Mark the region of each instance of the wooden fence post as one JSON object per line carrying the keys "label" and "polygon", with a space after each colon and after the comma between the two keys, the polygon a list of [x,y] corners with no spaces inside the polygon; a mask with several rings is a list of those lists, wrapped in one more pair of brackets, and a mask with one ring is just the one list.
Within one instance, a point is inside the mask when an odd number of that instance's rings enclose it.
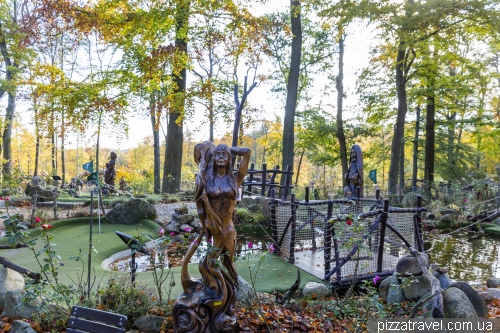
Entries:
{"label": "wooden fence post", "polygon": [[265,196],[266,183],[267,171],[267,164],[264,163],[262,166],[262,175],[261,186],[261,190],[260,194],[263,196]]}
{"label": "wooden fence post", "polygon": [[[314,251],[317,250],[316,235],[315,230],[316,232],[315,225],[315,220],[312,220],[309,224],[311,229],[311,233],[312,247]],[[309,197],[310,193],[309,190],[309,186],[305,187],[305,202],[309,204]],[[313,214],[312,210],[308,205],[307,207],[307,220],[309,220]]]}
{"label": "wooden fence post", "polygon": [[282,201],[286,201],[288,195],[288,191],[290,182],[291,174],[291,166],[289,165],[288,164],[286,172],[285,185],[283,193]]}
{"label": "wooden fence post", "polygon": [[[423,233],[422,222],[421,211],[418,211],[415,215],[415,237],[415,243],[417,247],[419,252],[423,252]],[[423,199],[421,195],[418,195],[417,198],[416,204],[417,208],[421,208],[422,206],[422,199]]]}
{"label": "wooden fence post", "polygon": [[296,228],[296,212],[297,206],[295,203],[295,194],[291,194],[291,215],[292,213],[291,231],[289,249],[289,263],[294,264],[295,264],[295,250]]}
{"label": "wooden fence post", "polygon": [[277,227],[276,210],[275,191],[274,187],[270,192],[271,199],[270,206],[270,213],[272,232],[272,237],[274,245],[274,249],[273,253],[276,255],[280,255],[280,249],[278,246],[278,232]]}
{"label": "wooden fence post", "polygon": [[[272,185],[275,181],[276,176],[278,172],[279,171],[273,171],[273,175],[271,177],[271,181],[270,179],[269,185],[268,196],[270,196],[270,193],[272,187],[273,189],[273,185]],[[279,170],[279,165],[278,165],[276,166],[275,166],[274,170]]]}
{"label": "wooden fence post", "polygon": [[54,205],[53,209],[54,213],[54,219],[58,220],[56,219],[58,218],[57,215],[57,200],[56,193],[54,190],[53,195],[53,201]]}
{"label": "wooden fence post", "polygon": [[377,272],[382,272],[383,266],[384,245],[386,229],[388,214],[389,200],[385,198],[384,202],[384,206],[383,211],[381,218],[381,224],[379,234],[380,232],[379,239],[378,259],[377,262]]}
{"label": "wooden fence post", "polygon": [[[252,183],[253,181],[254,173],[252,172],[253,173],[249,173],[249,182]],[[252,193],[251,192],[252,186],[250,183],[247,188],[248,192]],[[254,169],[254,164],[252,163],[250,167],[249,171],[253,171]]]}
{"label": "wooden fence post", "polygon": [[[333,203],[332,201],[328,201],[327,215],[327,219],[325,225],[325,235],[324,250],[325,272],[325,276],[330,272],[331,268],[331,250],[332,230],[331,225],[329,221],[331,220],[333,213]],[[338,251],[336,251],[336,256],[338,256]]]}
{"label": "wooden fence post", "polygon": [[34,188],[33,197],[33,205],[32,209],[31,218],[30,220],[31,226],[34,226],[34,220],[36,212],[37,199],[38,195],[37,194],[36,187]]}

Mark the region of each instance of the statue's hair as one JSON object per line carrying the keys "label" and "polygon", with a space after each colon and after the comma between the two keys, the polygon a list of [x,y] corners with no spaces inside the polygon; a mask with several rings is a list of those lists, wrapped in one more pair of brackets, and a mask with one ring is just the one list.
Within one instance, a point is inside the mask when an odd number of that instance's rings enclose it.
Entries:
{"label": "statue's hair", "polygon": [[207,167],[204,171],[205,186],[207,193],[214,192],[218,192],[220,189],[216,181],[215,180],[215,176],[217,172],[217,166],[215,160],[215,152],[222,150],[228,154],[228,164],[226,167],[226,175],[228,175],[229,185],[234,192],[235,196],[238,196],[238,188],[236,184],[236,180],[234,175],[232,171],[232,160],[230,148],[226,144],[221,144],[214,148],[211,158],[208,159]]}
{"label": "statue's hair", "polygon": [[112,157],[114,156],[116,160],[117,156],[116,152],[112,151],[110,154],[110,158],[114,158]]}

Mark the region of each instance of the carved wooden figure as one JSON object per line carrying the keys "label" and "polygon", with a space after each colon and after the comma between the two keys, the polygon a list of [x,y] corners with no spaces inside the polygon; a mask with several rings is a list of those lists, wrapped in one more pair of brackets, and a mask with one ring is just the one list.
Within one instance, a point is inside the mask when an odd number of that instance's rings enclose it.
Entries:
{"label": "carved wooden figure", "polygon": [[356,197],[356,188],[359,186],[361,190],[360,198],[363,198],[364,170],[363,172],[363,157],[361,147],[358,145],[353,145],[351,150],[348,173],[344,176],[348,185],[344,188],[344,195],[351,197]]}
{"label": "carved wooden figure", "polygon": [[108,163],[106,163],[106,169],[104,175],[104,179],[106,184],[114,186],[115,181],[116,177],[115,165],[117,157],[117,155],[115,152],[111,152],[110,155],[110,159]]}
{"label": "carved wooden figure", "polygon": [[[202,230],[199,236],[187,251],[182,267],[181,280],[184,292],[179,295],[173,310],[174,332],[179,333],[209,333],[236,332],[236,308],[238,277],[233,261],[236,247],[236,232],[234,227],[233,212],[236,205],[240,187],[247,172],[251,152],[249,148],[235,147],[230,148],[223,144],[216,146],[210,142],[205,142],[194,147],[194,158],[199,167],[199,172],[196,179],[196,201],[198,213],[202,224]],[[190,276],[187,266],[203,237],[207,240],[212,239],[213,247],[219,250],[207,254],[205,258],[198,264],[202,279],[195,279]],[[236,172],[232,172],[232,155],[243,157]],[[224,270],[217,266],[217,258],[222,262]]]}

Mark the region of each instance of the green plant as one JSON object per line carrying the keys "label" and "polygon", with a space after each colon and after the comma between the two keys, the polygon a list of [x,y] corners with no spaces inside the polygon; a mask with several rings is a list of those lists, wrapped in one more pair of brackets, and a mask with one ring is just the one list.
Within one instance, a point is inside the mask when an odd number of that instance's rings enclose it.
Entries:
{"label": "green plant", "polygon": [[130,330],[133,326],[134,320],[139,317],[146,315],[155,305],[156,298],[153,289],[139,283],[132,284],[129,274],[121,274],[113,277],[108,280],[108,284],[103,289],[98,291],[97,297],[98,309],[112,312],[124,315],[128,317],[128,324],[127,329]]}

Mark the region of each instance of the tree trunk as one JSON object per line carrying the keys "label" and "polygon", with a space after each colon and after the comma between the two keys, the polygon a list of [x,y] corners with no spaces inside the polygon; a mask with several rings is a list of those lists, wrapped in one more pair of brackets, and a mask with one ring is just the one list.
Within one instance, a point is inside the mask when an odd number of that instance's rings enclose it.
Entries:
{"label": "tree trunk", "polygon": [[398,110],[392,143],[392,149],[390,166],[388,178],[388,190],[390,196],[396,194],[396,187],[398,179],[399,167],[401,151],[401,143],[403,138],[405,118],[407,110],[406,81],[404,74],[404,62],[406,54],[406,48],[403,41],[400,44],[400,49],[397,54],[396,71],[396,84],[398,103]]}
{"label": "tree trunk", "polygon": [[446,118],[448,122],[448,150],[447,154],[448,156],[448,160],[451,164],[455,165],[454,152],[453,145],[454,147],[455,128],[456,124],[456,117],[457,113],[453,112],[450,117],[447,114]]}
{"label": "tree trunk", "polygon": [[348,173],[348,162],[346,140],[343,125],[342,113],[343,111],[343,79],[344,73],[343,68],[344,46],[344,36],[341,36],[339,43],[339,70],[338,75],[336,80],[337,96],[337,136],[339,144],[342,169],[342,173],[343,187],[347,187],[347,182],[344,175]]}
{"label": "tree trunk", "polygon": [[98,179],[99,177],[99,153],[100,137],[101,123],[102,117],[102,113],[101,110],[99,114],[98,127],[97,135],[96,150],[96,168],[94,171],[94,172],[98,172],[97,175]]}
{"label": "tree trunk", "polygon": [[64,184],[66,180],[65,177],[66,173],[65,156],[65,143],[64,134],[64,130],[62,131],[61,144],[61,156],[62,162],[61,160],[62,172],[62,184]]}
{"label": "tree trunk", "polygon": [[12,125],[14,117],[16,103],[16,93],[8,92],[8,103],[6,111],[6,115],[5,118],[6,122],[4,126],[2,147],[3,159],[7,161],[3,166],[3,173],[9,175],[11,174],[12,154],[11,147],[11,143]]}
{"label": "tree trunk", "polygon": [[404,180],[405,174],[405,169],[404,171],[405,163],[405,159],[404,161],[405,155],[405,142],[404,133],[403,131],[403,136],[401,144],[400,166],[399,173],[399,185],[401,193],[404,193],[405,179]]}
{"label": "tree trunk", "polygon": [[155,107],[154,104],[150,106],[151,110],[151,121],[153,133],[154,143],[153,147],[154,149],[154,194],[161,194],[161,189],[160,166],[160,149],[159,128],[159,124],[156,123]]}
{"label": "tree trunk", "polygon": [[[430,184],[434,182],[434,173],[435,151],[435,97],[433,92],[430,92],[427,98],[426,113],[425,145],[424,178],[427,185],[430,186]],[[430,85],[432,89],[434,85],[433,81]]]}
{"label": "tree trunk", "polygon": [[[301,62],[302,33],[301,24],[301,2],[296,0],[291,0],[291,27],[293,35],[291,49],[291,59],[288,79],[283,132],[283,159],[282,170],[286,170],[287,166],[290,165],[293,171],[294,153],[294,121],[298,95],[298,88],[299,74]],[[281,182],[283,183],[285,177],[282,177]]]}
{"label": "tree trunk", "polygon": [[[176,86],[174,90],[175,100],[173,110],[169,115],[169,119],[166,148],[163,181],[163,192],[170,193],[174,193],[180,190],[183,143],[183,126],[182,121],[177,125],[177,120],[181,117],[184,110],[184,95],[186,88],[186,82],[187,72],[185,67],[180,71],[180,75],[174,75],[174,82]],[[176,38],[175,42],[176,48],[182,52],[187,53],[187,35],[190,6],[190,0],[182,0],[177,3],[176,24]]]}
{"label": "tree trunk", "polygon": [[298,166],[296,178],[295,185],[296,188],[297,186],[300,173],[301,163],[302,165],[303,158],[305,151],[305,149],[303,149],[301,154]]}
{"label": "tree trunk", "polygon": [[209,141],[213,143],[214,141],[214,108],[213,95],[213,91],[210,92],[209,111],[210,130],[210,134]]}
{"label": "tree trunk", "polygon": [[420,106],[417,106],[416,112],[415,133],[414,145],[413,156],[413,163],[412,184],[412,191],[416,191],[417,186],[417,182],[418,164],[417,166],[418,158],[418,143],[419,135],[420,121],[420,117],[421,111]]}

